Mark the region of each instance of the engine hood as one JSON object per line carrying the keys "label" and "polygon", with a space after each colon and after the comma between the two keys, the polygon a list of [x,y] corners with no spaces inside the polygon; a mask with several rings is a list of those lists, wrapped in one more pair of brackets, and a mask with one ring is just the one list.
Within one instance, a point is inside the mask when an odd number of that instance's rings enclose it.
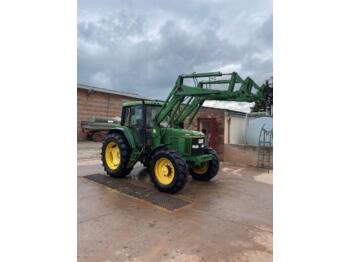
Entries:
{"label": "engine hood", "polygon": [[165,132],[165,134],[178,137],[191,138],[205,137],[205,136],[202,132],[193,130],[182,129],[172,128],[162,128],[162,133]]}

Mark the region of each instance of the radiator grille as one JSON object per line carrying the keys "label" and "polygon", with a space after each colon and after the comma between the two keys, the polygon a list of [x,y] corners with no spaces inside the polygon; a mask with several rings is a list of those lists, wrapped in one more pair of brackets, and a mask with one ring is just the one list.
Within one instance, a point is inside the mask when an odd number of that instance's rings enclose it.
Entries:
{"label": "radiator grille", "polygon": [[[204,149],[204,138],[193,138],[192,140],[192,149],[191,147],[192,151],[191,150],[192,154],[193,155],[200,155],[204,153],[203,151]],[[199,140],[201,140],[201,143],[199,143]],[[195,147],[194,149],[193,147],[194,145]]]}

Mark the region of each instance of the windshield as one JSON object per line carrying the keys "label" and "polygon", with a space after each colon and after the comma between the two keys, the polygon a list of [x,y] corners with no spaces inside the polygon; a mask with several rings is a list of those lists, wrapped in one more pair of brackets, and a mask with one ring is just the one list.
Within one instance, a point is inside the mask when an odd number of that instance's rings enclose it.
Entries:
{"label": "windshield", "polygon": [[[160,110],[161,108],[161,106],[155,105],[147,105],[146,108],[146,125],[148,128],[152,128],[156,127],[155,122],[154,124],[155,117]],[[165,127],[168,125],[167,121],[168,117],[162,121],[160,125],[161,127]]]}

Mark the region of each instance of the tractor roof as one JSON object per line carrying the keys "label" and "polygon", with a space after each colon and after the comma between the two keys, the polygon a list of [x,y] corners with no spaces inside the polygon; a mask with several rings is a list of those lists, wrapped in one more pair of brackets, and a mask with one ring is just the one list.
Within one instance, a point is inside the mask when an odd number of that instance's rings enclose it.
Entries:
{"label": "tractor roof", "polygon": [[143,101],[137,101],[127,102],[123,104],[124,107],[131,106],[133,106],[142,105],[143,103],[149,105],[156,105],[161,106],[165,103],[164,102],[155,100],[145,100]]}

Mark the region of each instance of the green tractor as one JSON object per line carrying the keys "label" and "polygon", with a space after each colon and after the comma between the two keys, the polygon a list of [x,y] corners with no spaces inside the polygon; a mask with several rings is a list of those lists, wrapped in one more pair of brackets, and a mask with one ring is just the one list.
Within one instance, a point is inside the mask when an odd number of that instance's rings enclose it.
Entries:
{"label": "green tractor", "polygon": [[[168,193],[175,193],[181,190],[186,184],[188,173],[196,180],[208,181],[217,175],[219,168],[219,161],[217,153],[205,143],[205,133],[184,129],[184,122],[191,124],[205,100],[241,101],[248,102],[260,102],[265,99],[269,87],[265,84],[259,86],[249,77],[243,80],[237,73],[224,74],[220,72],[212,72],[210,73],[197,73],[180,75],[177,79],[175,86],[165,101],[141,101],[125,103],[122,110],[121,124],[113,126],[103,143],[101,156],[104,168],[108,175],[115,178],[122,178],[129,174],[138,160],[147,167],[152,181],[158,190]],[[191,86],[185,83],[192,79],[195,84]],[[224,90],[215,88],[224,86]],[[226,79],[217,80],[218,76]],[[208,80],[198,81],[204,78]]]}

